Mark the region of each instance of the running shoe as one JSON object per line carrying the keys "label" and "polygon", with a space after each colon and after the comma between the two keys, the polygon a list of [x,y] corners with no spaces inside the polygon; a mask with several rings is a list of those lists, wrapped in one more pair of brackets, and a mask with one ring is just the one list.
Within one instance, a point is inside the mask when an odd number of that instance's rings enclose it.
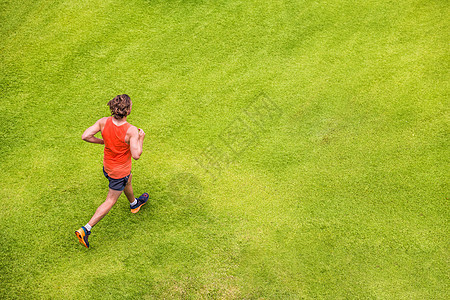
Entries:
{"label": "running shoe", "polygon": [[140,197],[136,199],[137,201],[137,203],[133,206],[130,205],[131,212],[133,213],[137,213],[140,209],[147,201],[149,197],[148,193],[145,193],[140,196]]}
{"label": "running shoe", "polygon": [[76,231],[75,232],[75,233],[79,240],[79,242],[87,248],[89,248],[89,245],[88,238],[91,233],[91,231],[88,231],[84,226],[82,227]]}

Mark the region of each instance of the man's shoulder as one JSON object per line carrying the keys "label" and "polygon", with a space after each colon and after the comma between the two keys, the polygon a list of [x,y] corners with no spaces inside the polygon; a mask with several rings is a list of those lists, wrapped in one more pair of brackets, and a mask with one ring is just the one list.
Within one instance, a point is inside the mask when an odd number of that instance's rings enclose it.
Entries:
{"label": "man's shoulder", "polygon": [[105,128],[106,123],[109,118],[110,117],[104,117],[102,118],[101,118],[96,122],[100,125],[100,129],[103,130],[104,126]]}
{"label": "man's shoulder", "polygon": [[99,119],[98,119],[96,123],[98,123],[103,126],[105,125],[109,117],[104,117]]}
{"label": "man's shoulder", "polygon": [[138,130],[137,127],[129,123],[130,126],[129,127],[127,131],[127,134],[132,135],[138,134]]}

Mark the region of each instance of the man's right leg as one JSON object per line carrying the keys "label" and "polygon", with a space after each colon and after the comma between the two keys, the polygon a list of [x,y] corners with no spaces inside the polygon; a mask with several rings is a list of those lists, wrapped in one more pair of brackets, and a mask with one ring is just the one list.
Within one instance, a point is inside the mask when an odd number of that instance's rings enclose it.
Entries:
{"label": "man's right leg", "polygon": [[127,198],[131,205],[135,200],[134,193],[134,191],[133,193],[132,182],[132,174],[130,174],[130,176],[124,190],[124,192]]}
{"label": "man's right leg", "polygon": [[130,208],[132,213],[137,213],[143,205],[147,202],[149,195],[146,193],[142,194],[139,198],[135,198],[133,190],[131,180],[132,182],[132,175],[130,175],[129,179],[126,186],[125,187],[124,192],[127,197],[127,198],[130,203]]}

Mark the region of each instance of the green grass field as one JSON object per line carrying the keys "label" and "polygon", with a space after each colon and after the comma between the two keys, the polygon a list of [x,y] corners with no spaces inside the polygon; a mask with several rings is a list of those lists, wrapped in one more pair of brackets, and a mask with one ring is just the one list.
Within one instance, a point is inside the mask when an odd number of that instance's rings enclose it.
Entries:
{"label": "green grass field", "polygon": [[[0,6],[0,84],[2,92],[0,134],[0,299],[448,299],[449,295],[449,168],[449,2],[440,0],[403,0],[255,1],[147,0],[1,1]],[[135,194],[150,193],[151,201],[136,215],[131,214],[124,195],[109,214],[92,230],[90,250],[80,246],[73,232],[86,223],[107,195],[107,182],[102,173],[103,146],[82,142],[81,133],[101,117],[110,115],[106,102],[124,92],[134,101],[129,121],[147,132],[142,159],[133,163]],[[277,108],[257,123],[249,123],[249,110],[258,100]]]}

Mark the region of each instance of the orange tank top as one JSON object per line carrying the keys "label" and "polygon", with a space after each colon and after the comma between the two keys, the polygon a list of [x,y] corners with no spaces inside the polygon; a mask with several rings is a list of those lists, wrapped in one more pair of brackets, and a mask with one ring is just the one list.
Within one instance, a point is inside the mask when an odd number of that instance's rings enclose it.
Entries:
{"label": "orange tank top", "polygon": [[131,171],[131,155],[130,146],[125,141],[126,134],[131,124],[127,123],[120,126],[115,125],[112,120],[112,117],[109,117],[101,133],[103,138],[105,147],[104,150],[104,158],[103,163],[105,171],[111,178],[118,179],[129,175]]}

